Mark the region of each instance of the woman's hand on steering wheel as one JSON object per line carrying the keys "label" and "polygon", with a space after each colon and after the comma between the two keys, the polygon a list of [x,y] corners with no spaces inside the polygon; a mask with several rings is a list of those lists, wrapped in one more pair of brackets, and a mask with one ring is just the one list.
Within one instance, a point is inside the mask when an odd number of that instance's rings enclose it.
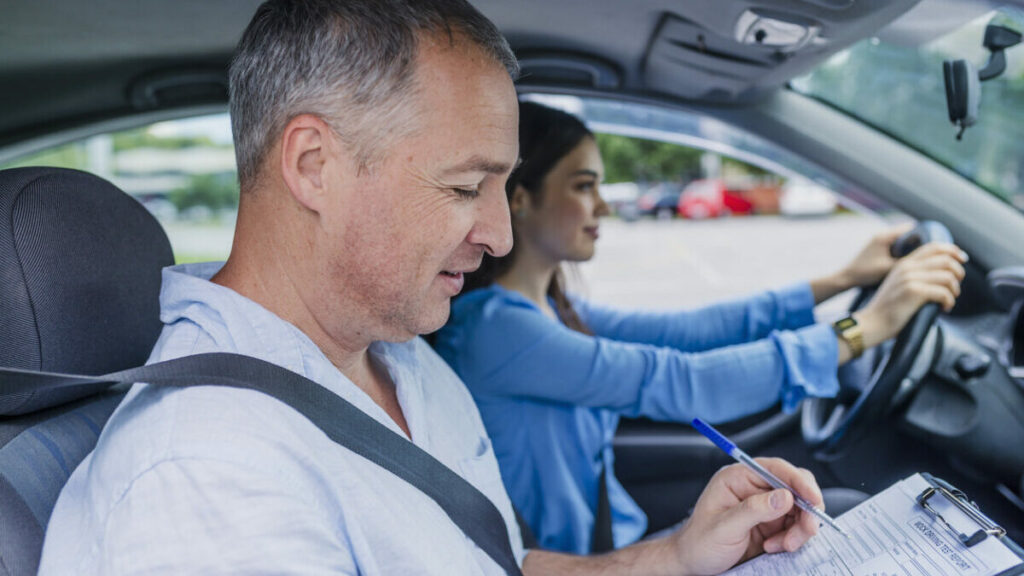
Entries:
{"label": "woman's hand on steering wheel", "polygon": [[877,286],[889,272],[898,260],[891,252],[894,242],[912,229],[912,225],[908,224],[887,229],[875,235],[847,265],[834,274],[815,279],[810,282],[816,305],[817,304],[851,288]]}
{"label": "woman's hand on steering wheel", "polygon": [[[891,255],[899,256],[877,290],[863,286],[850,309],[860,326],[863,348],[873,347],[890,339],[893,345],[875,348],[881,353],[871,355],[870,375],[864,381],[844,389],[857,392],[855,397],[841,395],[835,399],[808,398],[803,407],[801,429],[804,440],[818,458],[830,459],[839,457],[868,429],[891,410],[898,391],[905,397],[912,393],[920,374],[911,376],[923,353],[925,362],[930,365],[940,341],[935,324],[940,308],[951,309],[960,293],[960,285],[965,273],[963,265],[967,260],[966,254],[953,244],[949,230],[939,222],[923,221],[894,241],[889,241]],[[850,358],[852,350],[840,337],[839,360],[841,364]],[[870,245],[862,254],[876,251]],[[840,375],[840,389],[845,388]]]}
{"label": "woman's hand on steering wheel", "polygon": [[960,283],[966,274],[963,265],[967,260],[967,255],[955,245],[944,243],[930,243],[919,247],[908,255],[896,261],[871,300],[864,308],[854,314],[863,331],[864,347],[870,347],[895,337],[917,311],[928,302],[938,303],[945,311],[951,310],[960,292]]}
{"label": "woman's hand on steering wheel", "polygon": [[898,260],[891,255],[891,247],[898,238],[911,230],[913,225],[907,224],[887,229],[875,235],[849,263],[839,274],[845,281],[847,288],[878,285],[889,272]]}

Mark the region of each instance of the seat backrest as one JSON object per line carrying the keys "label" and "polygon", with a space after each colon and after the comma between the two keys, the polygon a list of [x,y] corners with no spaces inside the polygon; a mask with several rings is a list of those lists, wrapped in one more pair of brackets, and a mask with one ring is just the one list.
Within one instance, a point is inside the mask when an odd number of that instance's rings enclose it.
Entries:
{"label": "seat backrest", "polygon": [[[0,172],[0,366],[43,371],[102,374],[144,364],[160,332],[159,299],[161,268],[174,263],[170,243],[159,224],[142,205],[105,180],[83,172],[53,168],[19,168]],[[106,391],[83,398],[83,390],[69,389],[56,394],[13,399],[0,405],[0,576],[36,574],[46,525],[60,491],[77,464],[92,450],[105,422],[122,397],[119,391]]]}

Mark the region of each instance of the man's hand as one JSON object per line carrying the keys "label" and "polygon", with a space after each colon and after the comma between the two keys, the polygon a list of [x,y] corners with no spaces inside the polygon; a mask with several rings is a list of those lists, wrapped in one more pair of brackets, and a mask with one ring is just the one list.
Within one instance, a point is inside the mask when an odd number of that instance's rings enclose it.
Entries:
{"label": "man's hand", "polygon": [[[717,574],[744,560],[765,552],[795,551],[817,532],[817,520],[794,505],[793,497],[788,491],[772,489],[760,476],[739,463],[718,470],[697,502],[692,516],[683,528],[671,537],[676,539],[681,560],[686,574],[703,575]],[[781,459],[757,458],[758,462],[793,488],[811,503],[823,509],[823,498],[814,478],[809,471],[797,468]]]}
{"label": "man's hand", "polygon": [[[741,561],[761,553],[796,550],[817,532],[817,519],[794,506],[792,495],[787,490],[774,490],[758,475],[742,465],[736,464],[720,469],[711,480],[699,499],[693,514],[683,527],[667,537],[647,540],[605,554],[583,557],[538,550],[530,551],[524,562],[523,571],[527,576],[594,576],[598,575],[693,576],[719,574]],[[797,468],[782,460],[757,458],[758,462],[818,507],[824,508],[821,493],[811,473]]]}
{"label": "man's hand", "polygon": [[966,254],[955,245],[929,242],[897,262],[880,286],[878,291],[867,306],[854,315],[862,326],[865,348],[876,345],[895,336],[921,306],[929,302],[937,302],[947,311],[951,310],[961,292],[960,283],[966,274],[963,265],[966,261]]}

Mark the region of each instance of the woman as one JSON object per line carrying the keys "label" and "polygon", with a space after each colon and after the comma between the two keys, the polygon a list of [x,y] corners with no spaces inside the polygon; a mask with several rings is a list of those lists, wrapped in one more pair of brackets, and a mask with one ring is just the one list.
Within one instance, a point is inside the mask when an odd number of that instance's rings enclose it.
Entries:
{"label": "woman", "polygon": [[[492,440],[507,490],[542,547],[580,553],[633,543],[646,532],[646,517],[614,477],[611,443],[620,416],[645,416],[656,420],[686,422],[696,416],[710,422],[728,421],[765,410],[781,401],[785,410],[793,410],[804,396],[833,396],[838,390],[836,367],[868,347],[893,337],[922,303],[933,299],[949,310],[959,292],[964,254],[952,245],[928,245],[895,264],[887,249],[901,230],[877,236],[843,271],[813,281],[693,311],[666,313],[630,313],[603,307],[565,295],[560,267],[563,262],[585,261],[593,257],[600,218],[609,212],[598,191],[604,169],[593,134],[573,116],[532,103],[520,104],[520,164],[507,183],[514,238],[514,251],[502,258],[486,257],[479,271],[466,277],[466,293],[453,302],[451,320],[437,335],[436,348],[471,389]],[[814,324],[813,305],[848,288],[876,283],[893,269],[868,307],[855,314],[864,340],[840,338],[829,324]],[[611,507],[611,543],[594,543],[607,538],[596,519],[603,490]]]}

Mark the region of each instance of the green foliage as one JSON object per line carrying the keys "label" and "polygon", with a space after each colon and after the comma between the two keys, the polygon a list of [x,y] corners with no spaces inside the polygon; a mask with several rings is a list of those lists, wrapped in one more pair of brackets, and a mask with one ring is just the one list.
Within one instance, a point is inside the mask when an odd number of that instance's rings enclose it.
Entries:
{"label": "green foliage", "polygon": [[194,147],[219,147],[207,136],[155,136],[146,127],[119,132],[112,134],[114,152],[142,148],[179,149]]}
{"label": "green foliage", "polygon": [[87,170],[87,156],[84,143],[77,142],[42,151],[20,158],[13,162],[0,166],[1,169],[31,166],[49,166],[82,170]]}
{"label": "green foliage", "polygon": [[213,211],[229,208],[237,208],[239,191],[233,175],[229,174],[202,174],[192,176],[188,185],[171,191],[167,198],[181,211],[197,206],[207,207]]}
{"label": "green foliage", "polygon": [[699,172],[700,158],[703,151],[674,144],[608,134],[597,134],[596,137],[605,167],[605,181],[609,183],[632,181],[671,181],[691,178]]}
{"label": "green foliage", "polygon": [[227,260],[228,253],[174,253],[175,264],[184,264]]}
{"label": "green foliage", "polygon": [[[667,181],[684,182],[701,177],[700,157],[707,152],[701,149],[693,148],[671,143],[641,139],[611,134],[596,134],[597,141],[605,167],[605,181],[609,183],[622,182],[658,182]],[[770,175],[771,173],[752,165],[726,157],[723,161],[723,165],[736,172],[759,176]]]}
{"label": "green foliage", "polygon": [[[1024,176],[1024,73],[1011,71],[982,85],[982,102],[977,123],[966,131],[961,141],[955,138],[957,131],[949,122],[942,70],[944,58],[967,58],[971,55],[957,50],[929,50],[880,42],[864,41],[852,48],[839,59],[828,62],[808,76],[793,81],[798,90],[819,98],[907,143],[1007,201],[1019,195]],[[981,46],[983,27],[970,26],[954,33],[968,47]],[[1006,53],[1010,61],[1024,53],[1024,47],[1013,47]],[[974,60],[976,65],[983,65],[985,60]],[[1013,21],[995,19],[1005,25]]]}
{"label": "green foliage", "polygon": [[735,173],[745,174],[757,177],[766,177],[770,176],[781,181],[781,177],[774,173],[754,165],[748,164],[744,162],[727,157],[722,157],[723,171],[727,171],[731,170]]}

